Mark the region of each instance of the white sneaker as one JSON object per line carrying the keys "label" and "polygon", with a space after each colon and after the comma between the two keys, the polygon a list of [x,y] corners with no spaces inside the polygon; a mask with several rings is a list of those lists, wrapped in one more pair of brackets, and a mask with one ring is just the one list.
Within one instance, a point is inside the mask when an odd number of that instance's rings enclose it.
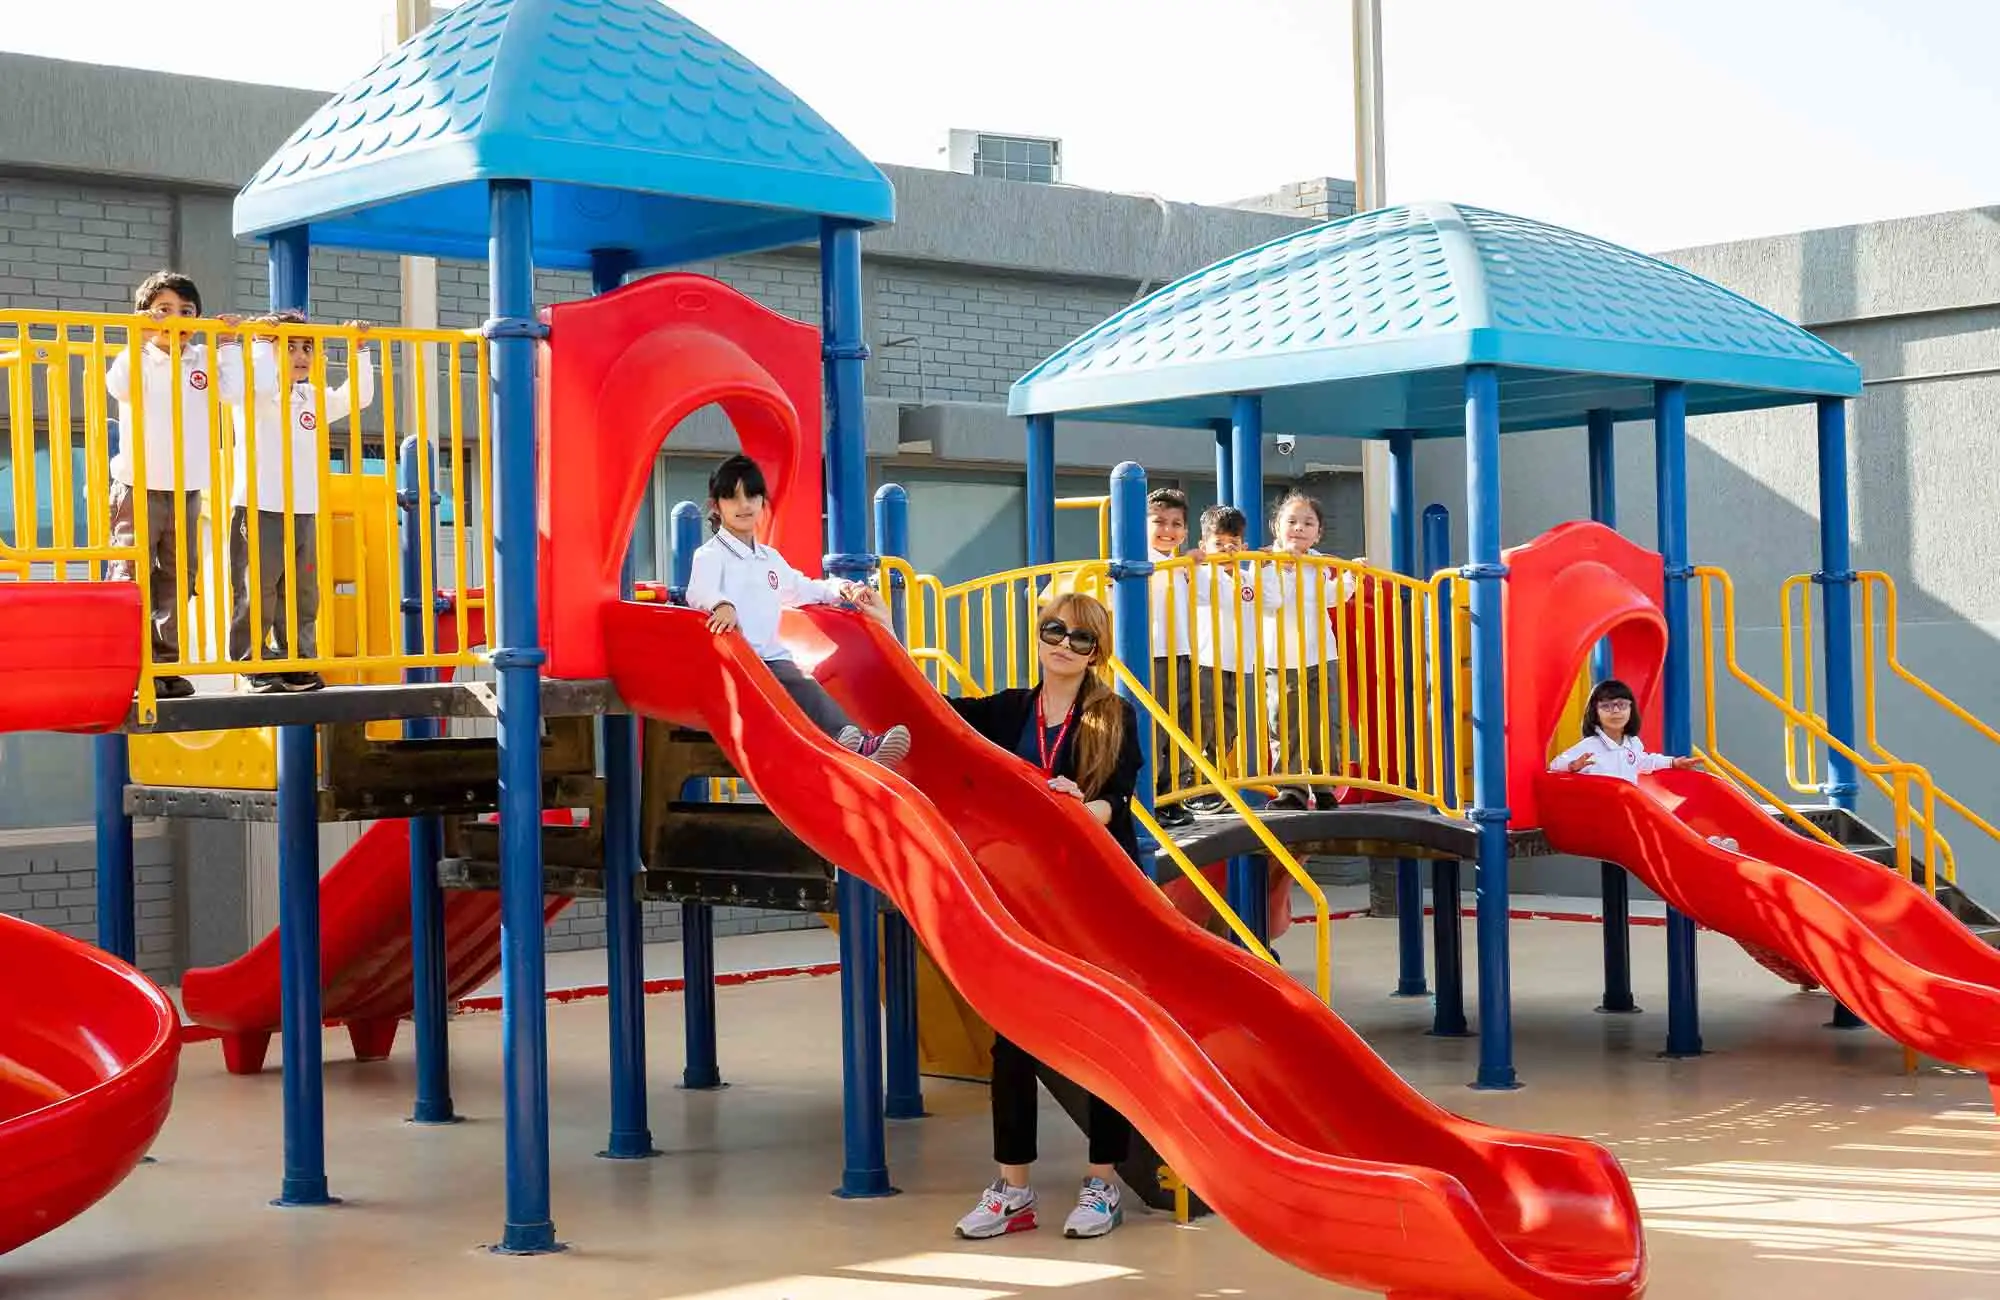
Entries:
{"label": "white sneaker", "polygon": [[859,727],[850,724],[842,729],[836,737],[836,743],[851,752],[860,753],[867,736]]}
{"label": "white sneaker", "polygon": [[1014,1188],[997,1179],[985,1191],[975,1209],[963,1217],[955,1226],[955,1236],[967,1239],[986,1239],[1037,1228],[1036,1208],[1037,1198],[1032,1188]]}
{"label": "white sneaker", "polygon": [[1070,1238],[1092,1238],[1106,1235],[1122,1223],[1122,1196],[1115,1185],[1091,1176],[1083,1182],[1075,1209],[1069,1215],[1064,1226],[1064,1236]]}
{"label": "white sneaker", "polygon": [[1727,852],[1734,853],[1740,853],[1740,847],[1738,841],[1731,837],[1717,836],[1709,836],[1707,842]]}

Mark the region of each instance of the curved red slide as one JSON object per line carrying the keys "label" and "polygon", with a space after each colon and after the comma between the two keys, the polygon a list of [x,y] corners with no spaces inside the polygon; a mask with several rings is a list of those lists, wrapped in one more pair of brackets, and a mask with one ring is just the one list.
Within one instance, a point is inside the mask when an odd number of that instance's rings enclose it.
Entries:
{"label": "curved red slide", "polygon": [[788,620],[815,641],[800,656],[863,722],[909,724],[915,748],[908,781],[837,747],[813,727],[739,638],[713,638],[695,611],[619,603],[605,608],[602,627],[609,669],[624,700],[646,715],[707,729],[772,810],[813,849],[881,887],[909,919],[941,970],[992,1025],[1125,1112],[1209,1204],[1265,1249],[1321,1277],[1410,1300],[1547,1300],[1640,1295],[1647,1272],[1636,1203],[1616,1159],[1590,1142],[1499,1130],[1447,1114],[1409,1087],[1307,989],[1180,916],[1076,803],[1054,797],[1028,767],[967,730],[886,633],[866,620],[826,610]]}
{"label": "curved red slide", "polygon": [[[2000,951],[1990,948],[1918,886],[1879,864],[1791,832],[1732,785],[1700,772],[1669,771],[1642,778],[1642,784],[1548,772],[1537,777],[1536,792],[1547,839],[1560,851],[1617,862],[1695,921],[1744,943],[1772,949],[1802,967],[1873,1027],[1928,1056],[1988,1074],[2000,1102]],[[1708,843],[1710,836],[1734,838],[1740,853]]]}
{"label": "curved red slide", "polygon": [[[413,1007],[408,823],[396,819],[373,824],[320,881],[323,1015],[328,1022],[345,1022],[358,1060],[380,1060],[389,1055],[399,1023]],[[246,1075],[261,1070],[271,1037],[281,1024],[279,938],[275,929],[243,956],[222,966],[189,970],[182,981],[182,1002],[192,1022],[221,1031],[228,1070]],[[447,998],[460,998],[490,980],[500,965],[500,906],[497,892],[450,890],[444,896]],[[545,899],[545,918],[553,918],[569,900]]]}
{"label": "curved red slide", "polygon": [[166,1120],[176,1077],[180,1044],[178,1014],[163,992],[131,967],[85,943],[0,913],[0,969],[13,973],[0,981],[0,1255],[34,1239],[83,1212],[115,1187],[136,1165]]}

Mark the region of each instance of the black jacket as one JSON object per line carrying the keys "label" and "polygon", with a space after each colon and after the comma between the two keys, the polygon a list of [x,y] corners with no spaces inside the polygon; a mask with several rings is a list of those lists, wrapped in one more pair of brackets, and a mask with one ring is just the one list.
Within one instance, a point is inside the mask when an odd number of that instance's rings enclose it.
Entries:
{"label": "black jacket", "polygon": [[[1106,800],[1111,808],[1107,829],[1135,863],[1139,861],[1134,822],[1130,809],[1142,760],[1136,712],[1128,700],[1118,698],[1123,736],[1116,764],[1102,788],[1085,792],[1086,800]],[[982,697],[955,697],[947,701],[974,730],[1012,755],[1035,714],[1038,688],[1013,688]],[[1055,757],[1055,775],[1076,779],[1076,734],[1074,730],[1064,738]]]}

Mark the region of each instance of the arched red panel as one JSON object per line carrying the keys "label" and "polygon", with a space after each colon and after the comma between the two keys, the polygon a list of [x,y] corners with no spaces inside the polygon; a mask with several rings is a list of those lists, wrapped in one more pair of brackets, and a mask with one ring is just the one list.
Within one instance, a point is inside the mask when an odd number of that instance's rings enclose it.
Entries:
{"label": "arched red panel", "polygon": [[554,306],[545,313],[552,333],[540,350],[539,523],[542,636],[550,676],[587,678],[606,672],[599,611],[618,597],[619,569],[658,449],[679,421],[705,405],[720,404],[736,429],[744,450],[764,467],[774,500],[767,540],[805,573],[818,574],[823,550],[820,335],[817,329],[774,313],[716,280],[680,273],[652,276],[596,298]]}
{"label": "arched red panel", "polygon": [[1505,592],[1508,803],[1515,826],[1539,825],[1534,777],[1546,767],[1548,746],[1577,677],[1600,638],[1610,638],[1617,675],[1633,687],[1645,725],[1641,733],[1650,748],[1659,748],[1661,690],[1667,631],[1662,611],[1664,576],[1662,557],[1593,522],[1564,524],[1505,554],[1509,572]]}

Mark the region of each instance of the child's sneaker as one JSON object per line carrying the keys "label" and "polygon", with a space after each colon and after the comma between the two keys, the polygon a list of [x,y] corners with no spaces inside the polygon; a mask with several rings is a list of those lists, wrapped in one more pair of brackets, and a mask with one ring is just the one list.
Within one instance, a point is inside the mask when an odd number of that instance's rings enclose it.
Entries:
{"label": "child's sneaker", "polygon": [[1075,1209],[1069,1215],[1064,1226],[1064,1236],[1070,1238],[1093,1238],[1108,1234],[1122,1223],[1122,1198],[1117,1186],[1096,1177],[1090,1177],[1083,1182]]}
{"label": "child's sneaker", "polygon": [[986,1239],[1036,1228],[1036,1195],[1032,1188],[1014,1188],[997,1179],[985,1191],[975,1209],[963,1217],[955,1226],[955,1236],[968,1239]]}
{"label": "child's sneaker", "polygon": [[279,674],[252,674],[245,677],[245,685],[248,692],[255,694],[267,694],[286,693],[289,688],[283,676]]}
{"label": "child's sneaker", "polygon": [[284,689],[296,693],[317,691],[324,688],[325,682],[318,673],[305,672],[283,674]]}
{"label": "child's sneaker", "polygon": [[838,744],[854,753],[893,769],[899,767],[907,757],[910,749],[910,734],[906,726],[898,724],[881,733],[872,735],[852,725],[843,728],[836,739]]}

